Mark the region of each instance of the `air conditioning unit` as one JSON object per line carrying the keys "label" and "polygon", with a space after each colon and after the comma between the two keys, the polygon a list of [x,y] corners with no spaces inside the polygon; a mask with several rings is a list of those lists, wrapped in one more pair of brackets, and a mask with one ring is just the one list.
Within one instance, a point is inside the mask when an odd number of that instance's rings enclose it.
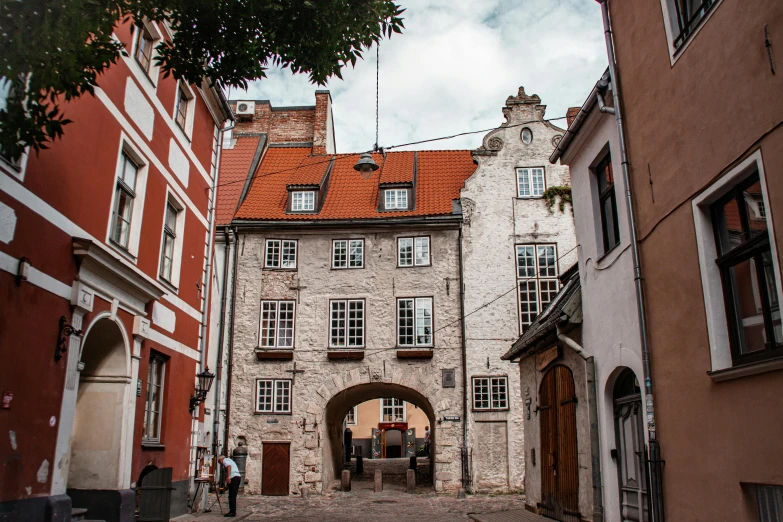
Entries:
{"label": "air conditioning unit", "polygon": [[255,112],[255,101],[238,101],[236,105],[236,109],[235,114],[238,116],[252,117]]}

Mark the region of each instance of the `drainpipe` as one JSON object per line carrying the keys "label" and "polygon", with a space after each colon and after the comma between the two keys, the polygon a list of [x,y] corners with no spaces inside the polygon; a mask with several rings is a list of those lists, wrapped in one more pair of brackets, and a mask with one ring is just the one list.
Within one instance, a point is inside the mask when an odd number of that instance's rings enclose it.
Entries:
{"label": "drainpipe", "polygon": [[213,448],[212,455],[216,457],[218,453],[220,424],[220,403],[223,362],[223,357],[226,311],[228,277],[229,273],[229,254],[230,242],[229,227],[225,226],[224,231],[225,244],[224,257],[223,284],[221,290],[220,323],[220,327],[218,341],[218,349],[216,375],[216,389],[214,397],[213,418]]}
{"label": "drainpipe", "polygon": [[634,272],[643,367],[646,402],[647,428],[650,448],[649,463],[650,480],[648,486],[648,505],[652,522],[661,522],[665,520],[665,515],[660,464],[664,461],[660,460],[660,446],[657,440],[654,414],[653,385],[651,371],[642,273],[640,261],[640,255],[636,230],[629,176],[629,164],[622,113],[621,92],[615,56],[612,32],[607,0],[597,0],[601,5],[602,14],[614,103],[614,107],[621,154],[623,178],[625,185]]}
{"label": "drainpipe", "polygon": [[462,459],[462,480],[463,488],[470,493],[471,487],[471,480],[469,466],[468,439],[468,396],[467,373],[467,357],[464,290],[463,271],[463,253],[462,249],[463,241],[463,224],[459,223],[458,246],[458,251],[460,295],[461,339],[461,351],[462,371],[463,393],[463,436]]}
{"label": "drainpipe", "polygon": [[602,478],[600,452],[600,441],[598,425],[597,400],[594,357],[587,354],[583,347],[562,332],[560,326],[557,326],[557,338],[576,352],[586,363],[586,376],[588,399],[592,472],[593,494],[593,522],[604,522],[604,513],[602,501]]}
{"label": "drainpipe", "polygon": [[229,425],[230,417],[231,395],[233,356],[233,342],[234,322],[236,303],[236,284],[238,257],[238,236],[236,227],[232,227],[234,238],[234,256],[232,282],[232,302],[229,317],[228,361],[227,374],[227,379],[226,414],[224,432],[224,436],[223,455],[228,456]]}

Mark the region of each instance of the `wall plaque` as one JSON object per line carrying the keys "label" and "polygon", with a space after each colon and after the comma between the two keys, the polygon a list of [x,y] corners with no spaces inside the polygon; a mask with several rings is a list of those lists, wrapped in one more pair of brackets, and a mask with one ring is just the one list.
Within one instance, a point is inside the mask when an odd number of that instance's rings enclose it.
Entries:
{"label": "wall plaque", "polygon": [[442,369],[442,388],[456,388],[456,380],[455,369]]}
{"label": "wall plaque", "polygon": [[460,416],[458,415],[446,415],[442,418],[446,421],[460,421]]}
{"label": "wall plaque", "polygon": [[543,352],[536,356],[536,361],[537,367],[539,371],[543,371],[545,368],[559,357],[559,347],[555,346],[550,349]]}

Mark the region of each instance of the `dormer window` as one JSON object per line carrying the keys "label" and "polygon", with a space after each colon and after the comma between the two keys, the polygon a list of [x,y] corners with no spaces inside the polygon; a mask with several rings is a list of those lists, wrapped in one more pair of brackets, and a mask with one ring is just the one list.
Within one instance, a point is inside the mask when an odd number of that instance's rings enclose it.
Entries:
{"label": "dormer window", "polygon": [[291,193],[291,210],[295,212],[311,212],[315,210],[315,191],[296,191]]}
{"label": "dormer window", "polygon": [[384,210],[408,210],[408,189],[386,189],[384,192]]}

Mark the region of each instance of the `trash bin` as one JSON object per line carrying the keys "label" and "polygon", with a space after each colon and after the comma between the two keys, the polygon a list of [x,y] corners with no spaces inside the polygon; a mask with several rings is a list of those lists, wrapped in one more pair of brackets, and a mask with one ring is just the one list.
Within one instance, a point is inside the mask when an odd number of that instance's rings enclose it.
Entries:
{"label": "trash bin", "polygon": [[352,431],[350,428],[346,428],[344,432],[344,462],[350,463],[352,458]]}
{"label": "trash bin", "polygon": [[248,453],[247,449],[241,441],[238,445],[232,452],[232,458],[237,465],[241,478],[239,491],[244,491],[245,480],[246,472],[246,464]]}

